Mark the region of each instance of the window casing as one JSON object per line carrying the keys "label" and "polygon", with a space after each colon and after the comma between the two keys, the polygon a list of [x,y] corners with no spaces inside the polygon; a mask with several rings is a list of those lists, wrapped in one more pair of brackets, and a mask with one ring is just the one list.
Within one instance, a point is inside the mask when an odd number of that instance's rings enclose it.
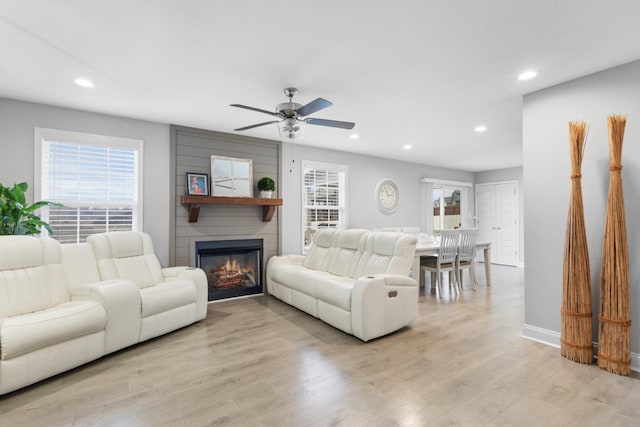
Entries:
{"label": "window casing", "polygon": [[62,203],[64,207],[47,209],[41,215],[49,224],[52,230],[52,237],[63,243],[85,242],[87,235],[109,231],[142,230],[142,159],[143,141],[131,139],[40,128],[35,129],[36,174],[36,199],[53,201]]}
{"label": "window casing", "polygon": [[303,250],[304,254],[312,242],[313,236],[319,229],[333,228],[338,229],[347,228],[346,189],[348,169],[346,165],[341,165],[307,161],[303,161],[302,185],[303,193],[302,197]]}

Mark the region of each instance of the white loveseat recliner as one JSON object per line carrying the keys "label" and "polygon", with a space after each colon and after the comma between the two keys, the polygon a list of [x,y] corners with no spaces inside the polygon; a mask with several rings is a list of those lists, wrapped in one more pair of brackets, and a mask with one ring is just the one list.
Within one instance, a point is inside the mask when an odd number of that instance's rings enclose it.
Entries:
{"label": "white loveseat recliner", "polygon": [[205,317],[207,304],[207,280],[203,270],[186,267],[161,268],[148,234],[135,232],[113,232],[95,236],[90,239],[93,243],[68,244],[62,245],[53,239],[28,236],[0,236],[0,395],[10,392],[99,358],[109,353],[190,324]]}
{"label": "white loveseat recliner", "polygon": [[206,276],[201,269],[182,267],[162,268],[153,248],[150,236],[145,233],[131,231],[96,234],[88,237],[87,242],[92,246],[100,275],[103,280],[126,279],[137,285],[141,304],[141,321],[138,340],[143,341],[160,335],[203,319],[206,315],[208,295],[208,284]]}
{"label": "white loveseat recliner", "polygon": [[268,262],[266,274],[268,292],[277,298],[306,312],[343,331],[366,341],[391,333],[413,322],[417,316],[418,288],[417,282],[409,276],[415,252],[416,238],[403,233],[375,232],[363,229],[339,230],[322,230],[317,232],[307,256],[293,255],[273,257]]}

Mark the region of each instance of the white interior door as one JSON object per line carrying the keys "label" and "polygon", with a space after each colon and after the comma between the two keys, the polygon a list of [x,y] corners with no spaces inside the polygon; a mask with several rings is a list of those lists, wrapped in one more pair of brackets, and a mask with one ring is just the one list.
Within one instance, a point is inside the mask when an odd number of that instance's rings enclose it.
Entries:
{"label": "white interior door", "polygon": [[496,214],[495,186],[491,184],[476,185],[476,201],[477,213],[478,241],[491,241],[494,247],[495,234]]}
{"label": "white interior door", "polygon": [[496,249],[494,255],[497,264],[517,265],[518,261],[518,238],[517,215],[517,190],[516,183],[504,183],[495,185],[496,193]]}
{"label": "white interior door", "polygon": [[480,184],[476,186],[476,200],[479,235],[477,240],[492,241],[492,263],[516,266],[518,263],[518,244],[519,226],[517,220],[518,215],[517,208],[517,183],[513,182],[506,183]]}

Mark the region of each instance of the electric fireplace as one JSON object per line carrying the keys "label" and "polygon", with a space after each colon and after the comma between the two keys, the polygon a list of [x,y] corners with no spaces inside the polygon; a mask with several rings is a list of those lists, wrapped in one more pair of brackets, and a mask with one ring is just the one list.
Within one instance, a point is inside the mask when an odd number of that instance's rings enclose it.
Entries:
{"label": "electric fireplace", "polygon": [[208,280],[208,301],[263,293],[262,275],[263,239],[245,239],[239,240],[204,241],[195,242],[196,266],[204,270]]}

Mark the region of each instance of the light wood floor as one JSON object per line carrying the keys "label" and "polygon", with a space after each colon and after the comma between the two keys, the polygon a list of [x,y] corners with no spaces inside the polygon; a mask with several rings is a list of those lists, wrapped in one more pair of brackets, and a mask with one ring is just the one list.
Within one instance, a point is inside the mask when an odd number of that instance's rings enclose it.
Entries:
{"label": "light wood floor", "polygon": [[[570,425],[606,427],[640,425],[640,382],[636,373],[630,379],[607,373],[594,366],[579,365],[562,358],[557,349],[520,338],[523,319],[523,269],[493,266],[493,287],[479,286],[477,293],[467,289],[461,297],[437,299],[430,291],[420,293],[418,320],[411,327],[366,344],[270,297],[245,298],[210,304],[207,320],[152,341],[122,351],[17,392],[0,397],[0,426],[7,426],[306,426],[362,426],[483,425],[532,426]],[[484,283],[482,268],[478,268],[479,282]]]}

